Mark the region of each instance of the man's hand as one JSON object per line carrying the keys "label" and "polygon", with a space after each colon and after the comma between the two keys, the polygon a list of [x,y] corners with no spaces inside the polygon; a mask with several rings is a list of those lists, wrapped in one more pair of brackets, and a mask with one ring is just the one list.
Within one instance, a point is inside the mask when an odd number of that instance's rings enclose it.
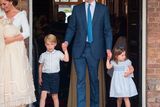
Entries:
{"label": "man's hand", "polygon": [[67,50],[68,46],[68,42],[66,41],[62,43],[62,50],[65,52]]}
{"label": "man's hand", "polygon": [[112,54],[111,50],[107,49],[107,59],[111,59],[112,58]]}

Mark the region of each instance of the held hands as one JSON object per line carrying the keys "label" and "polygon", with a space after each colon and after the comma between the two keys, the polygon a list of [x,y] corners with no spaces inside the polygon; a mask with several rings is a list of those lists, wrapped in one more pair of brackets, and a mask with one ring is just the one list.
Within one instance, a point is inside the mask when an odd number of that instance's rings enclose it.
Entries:
{"label": "held hands", "polygon": [[67,51],[68,46],[68,42],[66,41],[62,43],[62,49],[64,52]]}
{"label": "held hands", "polygon": [[112,55],[111,51],[109,50],[107,50],[107,54],[106,67],[107,69],[111,69],[112,68],[112,64],[110,62]]}
{"label": "held hands", "polygon": [[107,49],[107,59],[111,60],[110,59],[112,58],[112,54],[111,50]]}
{"label": "held hands", "polygon": [[63,44],[62,42],[62,49],[64,53],[64,56],[63,61],[68,62],[69,60],[69,54],[67,49],[68,45],[68,42],[66,40]]}

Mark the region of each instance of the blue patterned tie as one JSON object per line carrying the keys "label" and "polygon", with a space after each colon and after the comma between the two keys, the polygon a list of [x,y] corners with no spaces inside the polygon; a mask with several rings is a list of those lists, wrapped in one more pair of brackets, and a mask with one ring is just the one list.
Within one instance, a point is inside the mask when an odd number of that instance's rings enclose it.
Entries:
{"label": "blue patterned tie", "polygon": [[88,37],[88,41],[90,44],[93,40],[92,31],[92,19],[91,15],[90,6],[92,4],[89,4],[88,7],[88,32],[87,33]]}

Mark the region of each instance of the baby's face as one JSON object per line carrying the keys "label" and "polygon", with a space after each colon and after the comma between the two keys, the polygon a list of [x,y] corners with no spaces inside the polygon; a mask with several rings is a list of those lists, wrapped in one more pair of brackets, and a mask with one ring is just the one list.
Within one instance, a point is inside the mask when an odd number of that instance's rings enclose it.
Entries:
{"label": "baby's face", "polygon": [[52,52],[54,49],[56,45],[56,43],[47,41],[45,44],[45,45],[47,49],[47,51]]}
{"label": "baby's face", "polygon": [[117,59],[119,60],[117,61],[124,61],[126,58],[126,52],[125,51],[123,52],[119,55],[118,55]]}

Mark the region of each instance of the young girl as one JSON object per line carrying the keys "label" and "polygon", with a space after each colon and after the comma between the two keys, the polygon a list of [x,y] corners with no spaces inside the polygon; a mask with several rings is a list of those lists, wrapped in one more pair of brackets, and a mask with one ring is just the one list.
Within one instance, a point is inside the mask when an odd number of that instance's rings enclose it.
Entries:
{"label": "young girl", "polygon": [[107,69],[111,69],[113,67],[114,70],[113,75],[111,82],[110,93],[110,97],[113,97],[118,98],[117,101],[117,107],[121,107],[122,101],[122,99],[124,99],[125,105],[127,107],[131,107],[130,101],[129,98],[130,97],[134,96],[138,94],[136,88],[135,84],[132,79],[133,75],[134,68],[133,67],[130,60],[126,58],[126,52],[125,48],[121,47],[116,47],[115,49],[114,47],[113,56],[113,61],[112,59],[110,63],[110,59],[108,58],[106,63]]}
{"label": "young girl", "polygon": [[64,54],[60,51],[59,50],[55,50],[55,47],[57,43],[56,36],[50,34],[46,36],[44,40],[45,41],[45,45],[47,49],[47,51],[41,54],[39,61],[40,65],[39,66],[39,83],[42,87],[41,97],[40,102],[40,107],[45,107],[45,102],[47,95],[47,93],[51,93],[52,94],[52,98],[54,103],[54,107],[59,107],[58,93],[59,87],[59,78],[60,64],[60,60],[67,62],[69,61],[69,57],[67,49],[63,45],[62,48],[63,52],[64,50]]}

